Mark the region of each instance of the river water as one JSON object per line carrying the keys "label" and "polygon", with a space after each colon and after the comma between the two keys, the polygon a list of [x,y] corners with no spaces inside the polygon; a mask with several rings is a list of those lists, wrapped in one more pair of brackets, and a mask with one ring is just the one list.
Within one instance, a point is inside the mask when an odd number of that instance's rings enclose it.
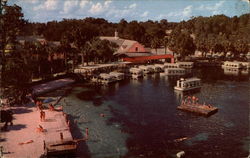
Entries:
{"label": "river water", "polygon": [[[66,97],[63,103],[65,112],[70,114],[77,125],[80,132],[74,133],[80,137],[85,135],[85,129],[89,128],[89,138],[86,142],[86,148],[87,156],[92,157],[175,157],[176,153],[180,151],[185,151],[186,157],[197,158],[239,158],[248,156],[250,139],[249,134],[249,105],[250,87],[249,74],[246,72],[229,72],[220,68],[208,68],[204,69],[194,69],[191,75],[202,79],[202,89],[194,94],[184,94],[175,92],[173,88],[176,83],[176,79],[167,77],[162,74],[155,74],[147,76],[139,80],[126,80],[106,86],[96,86],[84,83],[72,85],[72,89]],[[194,95],[199,97],[200,102],[208,103],[219,108],[217,113],[209,117],[204,117],[189,113],[177,110],[176,108],[180,103],[180,98],[186,95]],[[187,137],[187,139],[176,143],[175,139]]]}

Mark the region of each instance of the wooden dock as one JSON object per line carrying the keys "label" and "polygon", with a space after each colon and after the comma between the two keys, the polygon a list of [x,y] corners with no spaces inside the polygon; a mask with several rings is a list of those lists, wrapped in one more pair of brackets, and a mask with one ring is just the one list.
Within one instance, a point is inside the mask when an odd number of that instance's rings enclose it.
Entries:
{"label": "wooden dock", "polygon": [[192,112],[200,115],[206,116],[210,116],[214,114],[218,111],[218,108],[210,106],[198,104],[182,104],[176,108],[184,111]]}
{"label": "wooden dock", "polygon": [[61,111],[51,111],[47,110],[45,111],[47,118],[46,116],[46,120],[43,124],[43,126],[46,131],[45,130],[44,149],[45,155],[55,155],[70,154],[74,154],[76,150],[76,142],[74,141],[70,131],[69,125],[67,119],[67,115]]}

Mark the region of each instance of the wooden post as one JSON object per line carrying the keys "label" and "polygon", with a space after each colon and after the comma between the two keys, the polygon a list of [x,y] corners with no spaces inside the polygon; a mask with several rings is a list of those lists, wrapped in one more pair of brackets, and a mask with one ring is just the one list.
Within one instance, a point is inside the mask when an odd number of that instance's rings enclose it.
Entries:
{"label": "wooden post", "polygon": [[175,57],[171,58],[171,63],[174,63],[174,58]]}

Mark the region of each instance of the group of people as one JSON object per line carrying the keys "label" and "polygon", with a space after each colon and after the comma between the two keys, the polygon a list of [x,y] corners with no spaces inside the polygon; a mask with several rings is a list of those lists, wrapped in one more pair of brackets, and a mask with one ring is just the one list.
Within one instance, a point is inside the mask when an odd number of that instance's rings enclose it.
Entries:
{"label": "group of people", "polygon": [[182,104],[185,104],[183,105],[188,104],[198,104],[199,99],[197,99],[199,98],[194,96],[190,97],[192,96],[187,96],[182,102]]}
{"label": "group of people", "polygon": [[212,106],[210,104],[206,105],[205,103],[201,104],[198,103],[199,100],[198,97],[193,96],[191,97],[192,96],[188,96],[183,100],[182,101],[182,105],[190,105],[188,104],[197,105],[202,105],[208,108],[212,108]]}
{"label": "group of people", "polygon": [[[43,101],[38,101],[36,102],[37,110],[41,111],[40,112],[40,120],[41,122],[45,121],[45,112],[43,111],[44,109],[42,102]],[[49,104],[48,107],[50,111],[55,111],[55,109],[53,105],[51,104]]]}

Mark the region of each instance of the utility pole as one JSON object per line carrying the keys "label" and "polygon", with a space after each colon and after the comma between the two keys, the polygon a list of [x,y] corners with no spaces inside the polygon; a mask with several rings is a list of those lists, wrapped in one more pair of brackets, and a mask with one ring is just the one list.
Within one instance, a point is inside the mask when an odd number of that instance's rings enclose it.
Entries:
{"label": "utility pole", "polygon": [[0,107],[2,103],[3,92],[4,88],[2,80],[3,79],[3,75],[5,60],[5,54],[4,54],[5,52],[6,38],[4,26],[4,17],[3,19],[4,13],[4,8],[5,8],[7,4],[7,0],[0,0],[0,31],[1,31],[0,33],[1,37],[0,42],[1,40],[0,58]]}

